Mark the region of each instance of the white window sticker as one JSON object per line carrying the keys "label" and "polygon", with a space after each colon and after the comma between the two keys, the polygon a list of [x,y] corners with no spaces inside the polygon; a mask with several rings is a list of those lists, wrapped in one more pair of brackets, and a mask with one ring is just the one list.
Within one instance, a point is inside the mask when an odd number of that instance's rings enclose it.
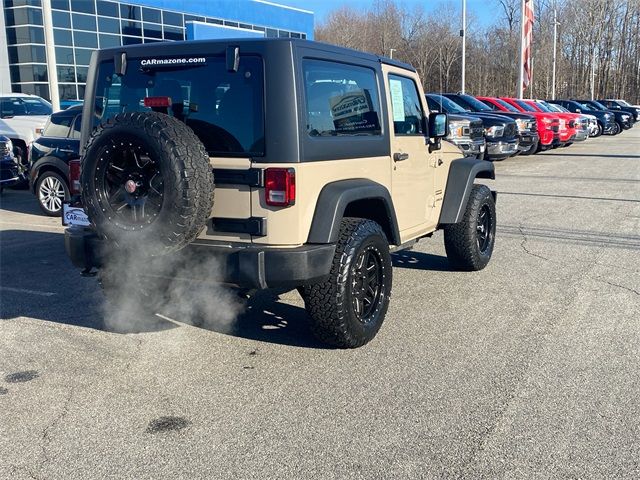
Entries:
{"label": "white window sticker", "polygon": [[390,92],[392,102],[393,118],[393,122],[404,122],[405,120],[404,98],[403,97],[402,83],[400,80],[390,79],[389,78]]}

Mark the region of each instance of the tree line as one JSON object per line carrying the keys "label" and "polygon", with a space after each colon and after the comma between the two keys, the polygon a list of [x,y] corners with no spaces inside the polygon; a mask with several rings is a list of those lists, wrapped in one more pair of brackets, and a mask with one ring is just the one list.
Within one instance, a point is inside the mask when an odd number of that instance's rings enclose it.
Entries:
{"label": "tree line", "polygon": [[[556,98],[590,98],[592,77],[595,98],[623,98],[635,104],[640,103],[640,0],[591,0],[587,1],[563,0],[536,0],[532,52],[533,81],[525,96],[533,98],[550,98],[552,94],[552,78],[554,10],[557,20]],[[455,92],[461,89],[461,1],[444,3],[428,12],[421,6],[409,7],[394,0],[375,0],[367,11],[345,6],[332,12],[317,26],[315,33],[316,40],[375,53],[410,63],[417,69],[423,81],[426,92]],[[517,92],[521,25],[520,0],[487,0],[487,6],[496,16],[489,25],[480,23],[468,10],[466,37],[466,89],[469,93],[493,96],[515,96]]]}

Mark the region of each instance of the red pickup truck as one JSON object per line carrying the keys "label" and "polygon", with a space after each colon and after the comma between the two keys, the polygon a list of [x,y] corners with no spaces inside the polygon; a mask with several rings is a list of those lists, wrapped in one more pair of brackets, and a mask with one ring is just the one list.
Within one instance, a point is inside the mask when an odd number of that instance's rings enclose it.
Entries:
{"label": "red pickup truck", "polygon": [[538,151],[546,150],[550,148],[560,146],[560,121],[559,117],[553,114],[542,113],[537,111],[531,107],[526,108],[522,107],[515,103],[515,99],[491,97],[485,97],[479,96],[477,98],[498,111],[513,112],[525,112],[533,115],[536,119],[538,132],[540,139],[538,146]]}

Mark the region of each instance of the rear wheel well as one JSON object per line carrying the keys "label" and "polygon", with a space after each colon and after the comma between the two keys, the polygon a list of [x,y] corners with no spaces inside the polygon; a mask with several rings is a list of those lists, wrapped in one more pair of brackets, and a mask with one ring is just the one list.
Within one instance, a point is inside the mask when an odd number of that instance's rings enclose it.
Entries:
{"label": "rear wheel well", "polygon": [[38,168],[36,174],[33,179],[33,183],[32,187],[34,194],[36,191],[36,186],[39,179],[43,174],[50,171],[55,173],[59,175],[64,179],[68,186],[67,175],[54,165],[49,164],[45,164]]}
{"label": "rear wheel well", "polygon": [[372,220],[381,226],[386,236],[389,243],[395,243],[399,241],[395,236],[392,226],[392,223],[387,210],[387,206],[382,198],[372,198],[356,200],[348,204],[344,212],[343,217],[354,217]]}

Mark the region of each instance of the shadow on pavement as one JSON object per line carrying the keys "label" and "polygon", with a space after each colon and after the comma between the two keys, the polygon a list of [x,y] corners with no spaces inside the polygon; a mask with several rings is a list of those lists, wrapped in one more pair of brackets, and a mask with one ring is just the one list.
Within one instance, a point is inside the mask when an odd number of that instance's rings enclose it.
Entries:
{"label": "shadow on pavement", "polygon": [[[159,331],[176,328],[175,324],[150,313],[147,318],[136,318],[135,325],[122,329],[105,325],[105,299],[95,277],[82,277],[65,255],[63,234],[57,233],[23,230],[0,230],[0,319],[4,320],[19,317],[24,317],[118,333],[135,333]],[[309,328],[308,316],[303,308],[279,302],[279,298],[271,292],[261,292],[247,301],[246,310],[234,322],[232,329],[207,326],[209,330],[259,341],[313,348],[323,348],[321,344],[315,340]]]}
{"label": "shadow on pavement", "polygon": [[0,210],[5,210],[17,213],[39,215],[46,217],[39,208],[37,199],[31,192],[24,190],[14,190],[5,188],[0,196]]}
{"label": "shadow on pavement", "polygon": [[446,257],[420,252],[407,250],[392,254],[392,262],[394,267],[404,268],[447,272],[450,271],[454,271]]}

